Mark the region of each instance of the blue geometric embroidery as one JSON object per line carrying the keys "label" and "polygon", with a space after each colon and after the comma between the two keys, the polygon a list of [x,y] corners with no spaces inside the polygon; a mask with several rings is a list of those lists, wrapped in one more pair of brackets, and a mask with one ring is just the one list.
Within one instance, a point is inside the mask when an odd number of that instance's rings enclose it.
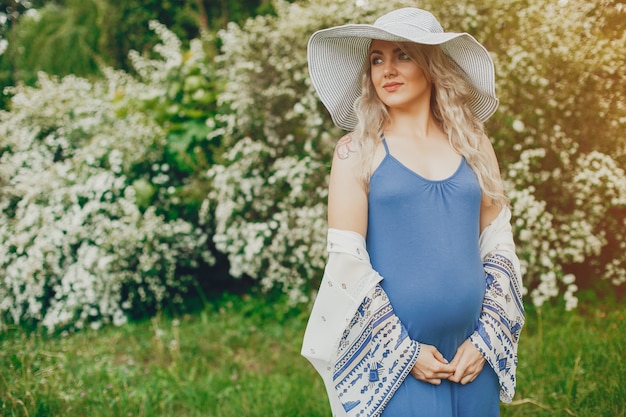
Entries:
{"label": "blue geometric embroidery", "polygon": [[506,368],[507,362],[507,358],[505,357],[501,357],[500,359],[499,357],[498,364],[499,365],[498,367],[500,371],[504,370]]}
{"label": "blue geometric embroidery", "polygon": [[479,322],[478,326],[478,330],[477,328],[479,334],[483,339],[488,348],[490,349],[492,348],[490,339],[488,335],[482,322]]}
{"label": "blue geometric embroidery", "polygon": [[497,253],[493,253],[484,258],[484,265],[487,289],[483,303],[483,307],[475,335],[469,336],[471,340],[497,374],[500,382],[500,397],[502,401],[511,402],[515,390],[515,369],[517,365],[517,346],[521,330],[524,323],[524,310],[522,301],[521,284],[515,268],[510,260]]}
{"label": "blue geometric embroidery", "polygon": [[352,410],[360,404],[360,401],[356,400],[358,401],[351,401],[346,403],[342,403],[343,407],[346,412],[348,412]]}
{"label": "blue geometric embroidery", "polygon": [[408,337],[408,333],[395,314],[387,296],[380,286],[376,285],[370,292],[344,332],[339,344],[337,359],[334,367],[333,378],[335,390],[349,417],[365,417],[378,416],[402,382],[408,375],[419,354],[419,344]]}
{"label": "blue geometric embroidery", "polygon": [[379,379],[379,372],[378,364],[375,364],[370,368],[369,373],[369,381],[370,383],[377,382]]}

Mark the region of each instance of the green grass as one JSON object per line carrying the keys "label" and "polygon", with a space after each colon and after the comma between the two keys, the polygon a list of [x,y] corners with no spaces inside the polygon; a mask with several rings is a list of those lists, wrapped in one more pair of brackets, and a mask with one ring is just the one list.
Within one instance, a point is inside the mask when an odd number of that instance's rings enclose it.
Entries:
{"label": "green grass", "polygon": [[[0,416],[125,416],[296,417],[330,416],[323,386],[313,369],[298,353],[307,315],[287,308],[282,303],[265,301],[258,297],[230,297],[197,313],[174,318],[161,316],[154,319],[117,328],[84,331],[64,336],[48,336],[42,333],[13,329],[0,335]],[[519,354],[518,391],[513,405],[502,405],[503,417],[520,416],[626,416],[626,381],[624,319],[626,308],[595,306],[569,314],[554,306],[540,311],[529,309]]]}
{"label": "green grass", "polygon": [[528,309],[527,314],[527,327],[523,330],[519,353],[518,378],[518,390],[513,405],[502,407],[503,416],[584,416],[621,417],[626,416],[626,336],[624,332],[626,309],[622,303],[619,307],[613,306],[601,306],[590,307],[583,305],[575,312],[565,312],[559,308]]}

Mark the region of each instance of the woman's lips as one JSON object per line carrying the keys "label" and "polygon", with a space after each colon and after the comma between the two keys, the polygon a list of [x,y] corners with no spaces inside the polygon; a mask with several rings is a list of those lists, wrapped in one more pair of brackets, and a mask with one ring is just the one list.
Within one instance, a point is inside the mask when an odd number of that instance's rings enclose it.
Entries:
{"label": "woman's lips", "polygon": [[402,83],[392,82],[391,82],[383,85],[383,90],[384,88],[387,92],[391,92],[395,91],[402,86]]}

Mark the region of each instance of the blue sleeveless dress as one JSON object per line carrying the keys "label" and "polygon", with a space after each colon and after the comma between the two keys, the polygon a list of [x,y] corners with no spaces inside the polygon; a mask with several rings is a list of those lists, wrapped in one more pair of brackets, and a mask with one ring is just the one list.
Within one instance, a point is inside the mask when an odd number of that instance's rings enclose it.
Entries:
{"label": "blue sleeveless dress", "polygon": [[[387,293],[397,315],[408,331],[411,338],[421,343],[433,345],[451,362],[456,350],[476,329],[485,291],[485,276],[478,245],[481,191],[477,178],[463,157],[455,173],[445,180],[428,180],[405,166],[390,154],[386,141],[382,140],[387,154],[370,179],[367,245],[373,267],[383,278],[381,285]],[[463,385],[445,380],[438,386],[420,381],[409,375],[393,396],[383,412],[381,417],[499,417],[499,383],[496,375],[487,363],[481,373],[473,382]]]}

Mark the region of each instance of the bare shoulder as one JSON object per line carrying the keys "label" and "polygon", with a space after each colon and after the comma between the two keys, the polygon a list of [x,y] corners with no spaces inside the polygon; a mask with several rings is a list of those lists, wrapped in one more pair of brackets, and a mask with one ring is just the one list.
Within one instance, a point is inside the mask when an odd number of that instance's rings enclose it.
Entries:
{"label": "bare shoulder", "polygon": [[354,143],[351,134],[347,134],[338,141],[335,150],[330,176],[328,202],[328,225],[332,228],[355,231],[365,237],[367,229],[367,195],[358,177],[357,171],[359,147]]}
{"label": "bare shoulder", "polygon": [[480,150],[486,154],[491,162],[493,166],[497,168],[499,166],[497,157],[492,143],[490,139],[485,135],[483,135],[480,145]]}
{"label": "bare shoulder", "polygon": [[481,139],[480,145],[480,149],[484,152],[486,152],[495,156],[495,153],[493,145],[490,139],[487,135],[483,135]]}
{"label": "bare shoulder", "polygon": [[333,176],[348,179],[355,176],[356,168],[358,161],[358,145],[354,142],[352,133],[348,133],[339,139],[335,147],[331,171],[331,179]]}
{"label": "bare shoulder", "polygon": [[[497,202],[486,194],[484,192],[481,203],[480,222],[480,227],[481,233],[487,225],[489,225],[498,215],[502,208],[502,204]],[[493,146],[489,138],[485,134],[481,140],[480,149],[487,157],[491,165],[491,174],[496,182],[498,192],[502,192],[502,183],[500,173],[498,160]]]}
{"label": "bare shoulder", "polygon": [[348,133],[339,139],[335,148],[335,157],[341,160],[346,160],[350,158],[350,156],[356,153],[356,146],[352,139],[353,133]]}

